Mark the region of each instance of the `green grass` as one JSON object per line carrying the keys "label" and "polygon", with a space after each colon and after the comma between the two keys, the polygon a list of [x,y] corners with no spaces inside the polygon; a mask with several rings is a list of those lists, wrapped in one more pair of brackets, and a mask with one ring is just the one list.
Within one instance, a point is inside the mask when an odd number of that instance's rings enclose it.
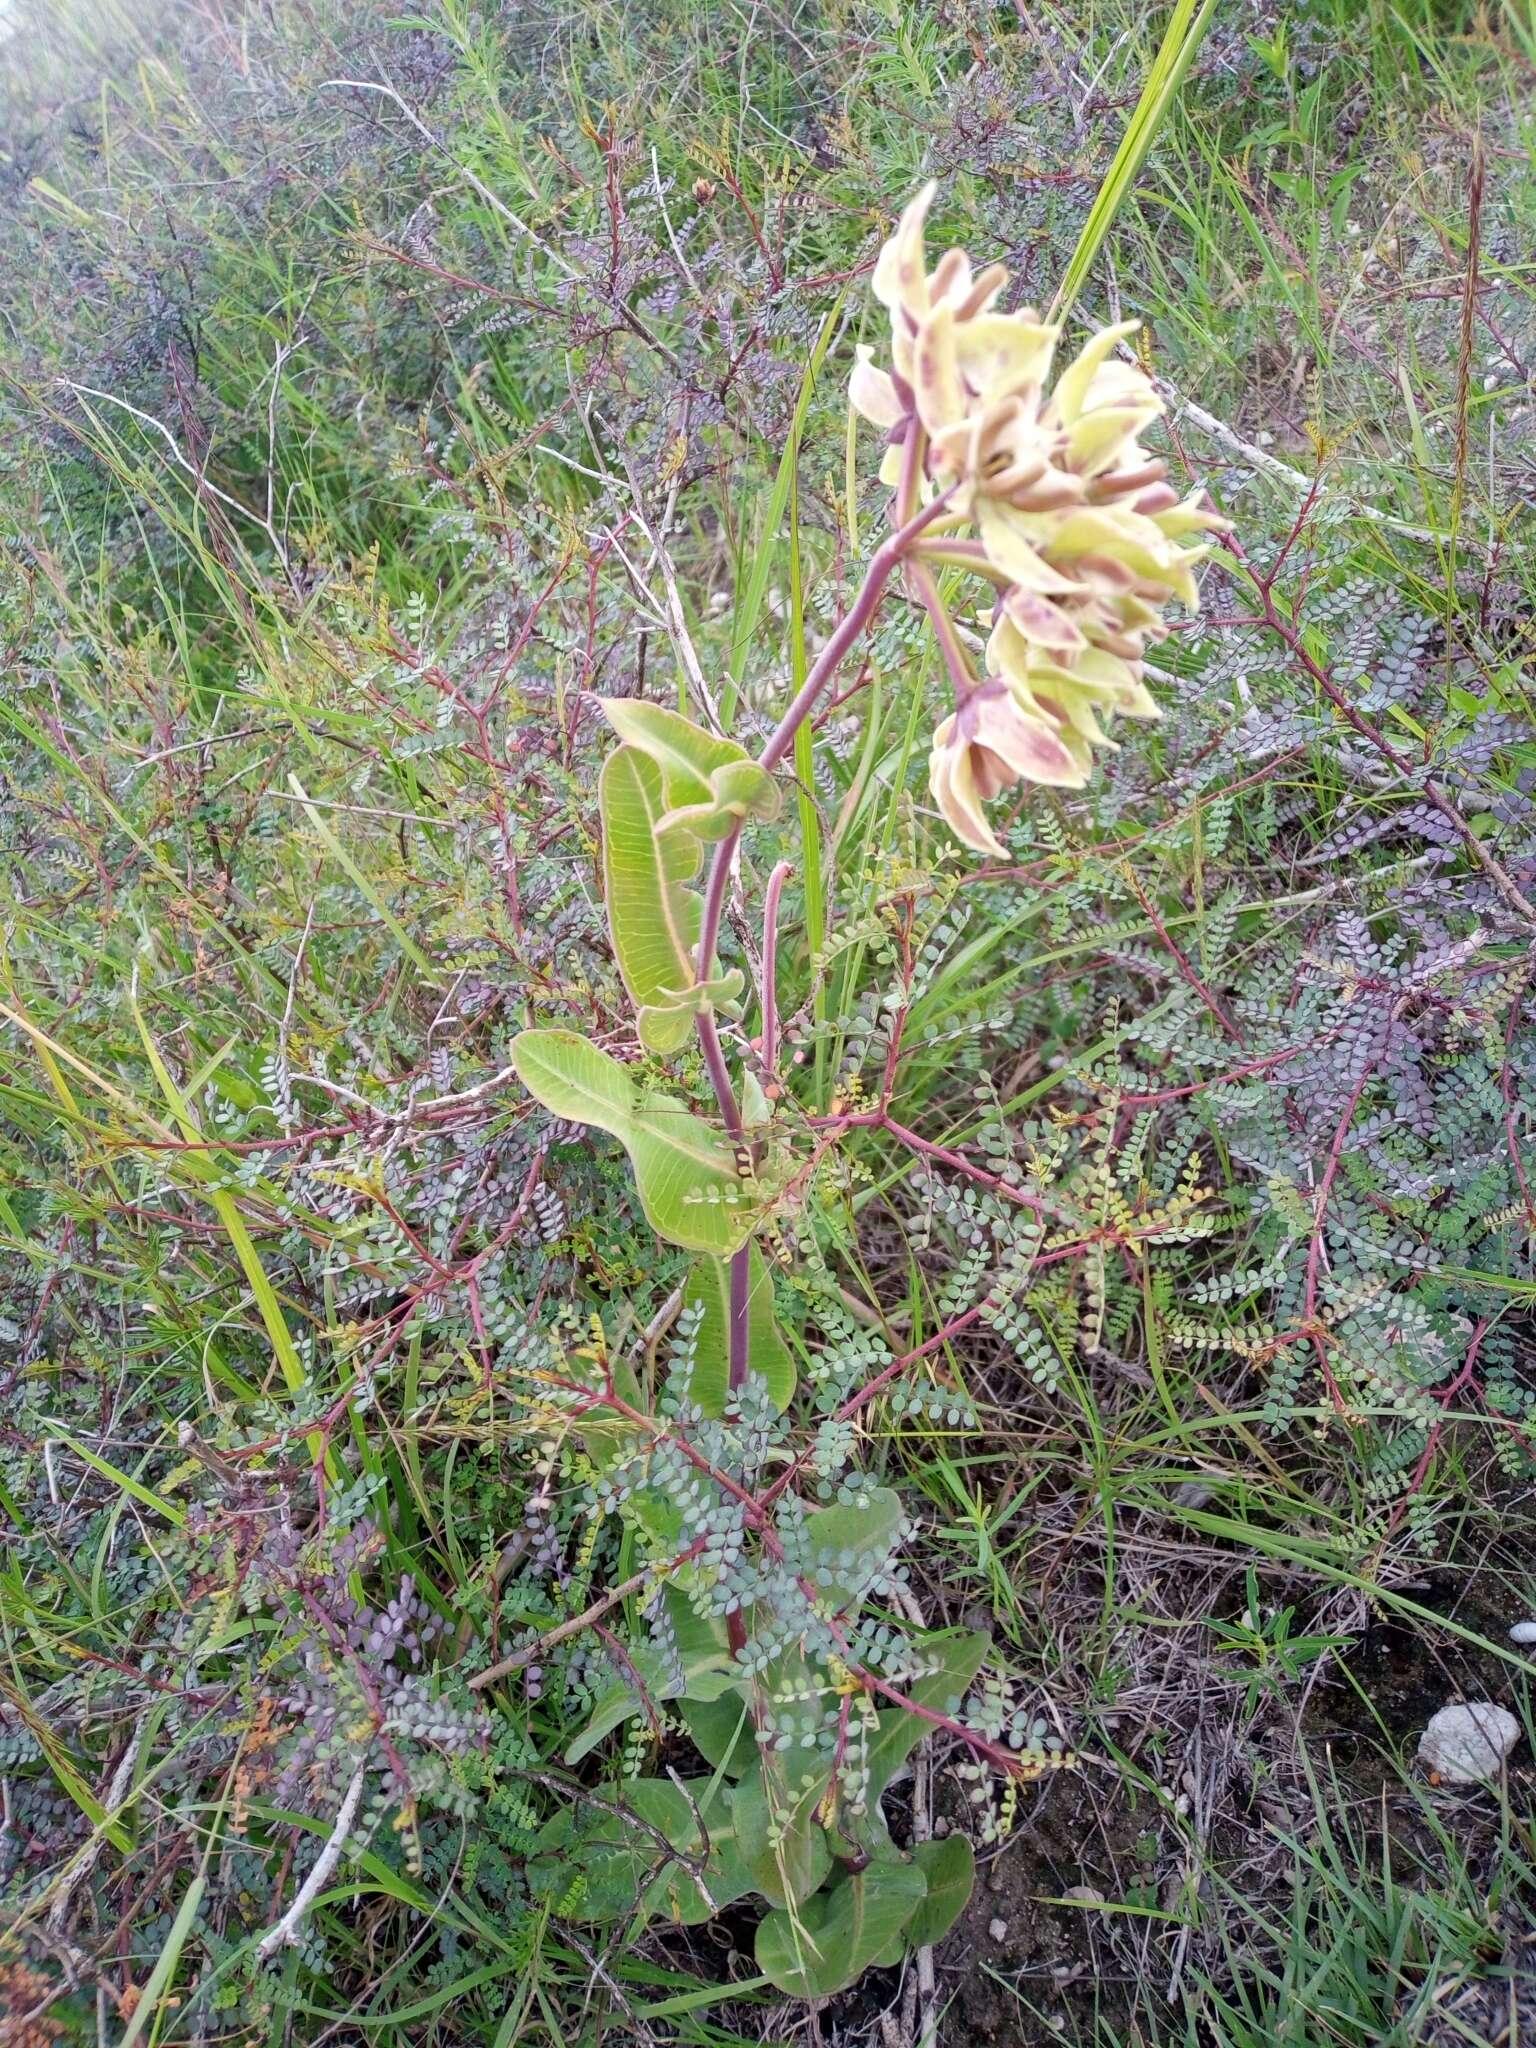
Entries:
{"label": "green grass", "polygon": [[[1526,8],[1328,0],[1249,11],[1070,0],[1027,10],[823,4],[683,15],[671,2],[414,18],[325,1],[222,10],[53,8],[22,0],[0,26],[0,2003],[11,1994],[43,2040],[320,2042],[340,2029],[378,2047],[862,2039],[904,1996],[893,1975],[822,2018],[777,2003],[752,1973],[749,1930],[613,1938],[528,1901],[521,1871],[579,1716],[564,1698],[463,1682],[524,1627],[553,1625],[633,1568],[613,1525],[577,1516],[581,1456],[528,1430],[513,1394],[529,1324],[559,1311],[571,1346],[645,1330],[679,1278],[605,1151],[556,1147],[547,1195],[508,1259],[496,1246],[528,1168],[527,1101],[503,1082],[508,1037],[526,1022],[564,1022],[613,1045],[625,1018],[595,901],[593,692],[645,685],[662,702],[689,685],[667,635],[664,520],[681,609],[718,706],[760,718],[781,705],[854,583],[882,511],[843,397],[869,263],[924,175],[947,233],[1004,251],[1039,303],[1139,318],[1170,399],[1175,473],[1210,478],[1305,651],[1415,761],[1432,757],[1469,828],[1530,894],[1527,715],[1534,596],[1519,517],[1536,354]],[[905,1005],[901,1121],[1025,1176],[1099,1223],[1178,1188],[1192,1147],[1210,1195],[1094,1298],[1085,1264],[1040,1270],[1027,1295],[1033,1338],[973,1330],[936,1367],[977,1402],[979,1432],[872,1411],[867,1463],[901,1485],[918,1521],[913,1592],[929,1621],[984,1617],[1015,1698],[1053,1718],[1082,1768],[1027,1793],[997,1868],[1009,1940],[989,1942],[989,1894],[937,1955],[943,2042],[1442,2044],[1486,2026],[1501,1969],[1518,1972],[1533,1909],[1519,1782],[1452,1800],[1413,1764],[1417,1726],[1459,1689],[1525,1706],[1532,1663],[1504,1637],[1529,1610],[1531,1261],[1510,1155],[1530,1157],[1529,933],[1480,909],[1478,935],[1406,1012],[1437,1020],[1427,1061],[1440,1123],[1397,1183],[1363,1140],[1342,1148],[1350,1230],[1405,1231],[1439,1263],[1402,1259],[1383,1284],[1410,1333],[1346,1414],[1290,1336],[1315,1181],[1209,1105],[1226,1047],[1190,979],[1273,1031],[1320,981],[1360,994],[1336,918],[1355,911],[1378,943],[1466,938],[1479,877],[1397,831],[1406,800],[1291,647],[1251,622],[1160,650],[1163,728],[1127,728],[1112,772],[1082,804],[1032,801],[1017,819],[1015,874],[978,880],[944,851],[921,781],[938,703],[932,655],[899,602],[887,606],[868,677],[797,749],[780,835],[749,839],[747,879],[794,870],[782,940],[800,1109],[819,1110],[862,1068],[877,1090],[882,995]],[[954,1314],[966,1234],[883,1134],[867,1132],[815,1179],[803,1221],[894,1354]],[[383,1795],[312,1909],[302,1946],[258,1964],[255,1943],[292,1901],[372,1709],[367,1663],[325,1633],[342,1586],[376,1615],[411,1579],[454,1744],[405,1720],[410,1797]],[[1426,1447],[1406,1406],[1420,1359],[1486,1320],[1489,1363]],[[539,1576],[518,1548],[531,1498],[552,1507],[563,1576]],[[486,1250],[484,1298],[437,1286],[443,1261]],[[583,1766],[589,1789],[621,1793],[621,1736]],[[1253,592],[1214,575],[1208,609],[1251,621]],[[1143,1124],[1124,1095],[1202,1083]],[[940,1812],[962,1814],[949,1759],[923,1771]],[[1268,1657],[1292,1633],[1347,1646],[1317,1658]],[[341,1733],[318,1755],[297,1747],[326,1702]],[[1245,753],[1238,722],[1297,731]],[[1466,271],[1475,252],[1473,352],[1463,357]]]}

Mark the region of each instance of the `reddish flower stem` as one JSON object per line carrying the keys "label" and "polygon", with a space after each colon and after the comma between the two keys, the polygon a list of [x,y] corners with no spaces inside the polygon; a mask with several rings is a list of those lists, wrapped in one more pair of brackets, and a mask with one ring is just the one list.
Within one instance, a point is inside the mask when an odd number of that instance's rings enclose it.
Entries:
{"label": "reddish flower stem", "polygon": [[[771,772],[789,752],[796,733],[841,664],[873,620],[890,577],[920,533],[946,509],[948,492],[933,500],[882,543],[871,559],[860,592],[832,635],[759,757],[759,765]],[[741,834],[739,823],[716,847],[708,877],[696,962],[700,980],[712,973],[729,880]],[[733,1393],[745,1385],[749,1370],[750,1251],[744,1244],[731,1259],[728,1384]],[[732,1139],[741,1139],[740,1114],[712,1011],[704,1010],[696,1028],[724,1126]],[[909,441],[909,467],[914,458]]]}

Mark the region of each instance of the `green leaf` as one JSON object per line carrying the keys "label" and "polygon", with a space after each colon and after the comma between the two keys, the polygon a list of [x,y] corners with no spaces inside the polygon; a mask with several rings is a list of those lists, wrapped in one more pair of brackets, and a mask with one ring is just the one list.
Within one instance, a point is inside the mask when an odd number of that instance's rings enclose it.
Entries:
{"label": "green leaf", "polygon": [[742,1074],[740,1111],[742,1123],[747,1130],[755,1130],[772,1122],[773,1108],[756,1074],[748,1066]]}
{"label": "green leaf", "polygon": [[811,1562],[810,1578],[818,1590],[836,1609],[862,1594],[872,1566],[889,1555],[903,1521],[901,1497],[889,1488],[873,1488],[863,1504],[846,1503],[818,1510],[806,1516],[805,1531]]}
{"label": "green leaf", "polygon": [[[949,1714],[956,1713],[991,1647],[987,1636],[978,1632],[949,1631],[923,1637],[920,1646],[923,1663],[932,1667],[922,1676],[908,1682],[903,1690],[920,1706]],[[873,1812],[895,1772],[927,1732],[930,1724],[902,1708],[880,1712],[878,1731],[869,1744],[867,1759],[870,1807]]]}
{"label": "green leaf", "polygon": [[950,1930],[968,1902],[974,1885],[975,1861],[971,1843],[962,1834],[952,1834],[941,1840],[931,1840],[916,1845],[912,1853],[926,1880],[927,1892],[907,1931],[907,1940],[913,1948],[935,1945]]}
{"label": "green leaf", "polygon": [[792,1794],[768,1782],[769,1761],[765,1758],[762,1768],[748,1772],[735,1791],[732,1807],[737,1847],[753,1884],[774,1907],[797,1905],[810,1899],[826,1878],[834,1859],[825,1832],[816,1818],[816,1810],[825,1789],[826,1773]]}
{"label": "green leaf", "polygon": [[702,843],[693,830],[667,823],[662,771],[646,753],[625,744],[607,758],[600,780],[605,897],[614,950],[626,988],[636,1007],[640,1042],[656,1054],[674,1053],[685,1043],[700,1011],[733,999],[743,987],[740,971],[700,979],[695,958],[702,921],[702,899],[682,885],[698,871]]}
{"label": "green leaf", "polygon": [[118,2048],[132,2048],[147,2021],[164,2013],[163,1997],[174,1978],[182,1953],[202,1904],[207,1881],[205,1869],[199,1869],[193,1877],[183,1898],[159,1956],[143,1986],[133,2012],[118,2042]]}
{"label": "green leaf", "polygon": [[[609,1409],[596,1406],[580,1416],[572,1427],[598,1472],[605,1472],[635,1452],[647,1435],[640,1425]],[[644,1413],[647,1403],[634,1367],[627,1357],[620,1355],[610,1359],[609,1366],[614,1393],[631,1408]]]}
{"label": "green leaf", "polygon": [[[752,1888],[752,1880],[736,1852],[725,1789],[702,1777],[681,1786],[667,1779],[639,1779],[622,1788],[628,1814],[610,1813],[575,1802],[558,1812],[540,1832],[528,1864],[529,1884],[537,1896],[560,1899],[578,1876],[585,1880],[570,1917],[595,1924],[624,1918],[638,1907],[650,1917],[664,1917],[683,1924],[699,1924]],[[689,1871],[666,1855],[664,1842],[692,1857],[703,1849],[695,1807],[708,1835],[707,1898]]]}
{"label": "green leaf", "polygon": [[786,1994],[807,1998],[827,1997],[853,1983],[878,1957],[891,1951],[922,1902],[926,1888],[923,1870],[915,1863],[876,1861],[823,1896],[808,1900],[795,1915],[781,1908],[770,1912],[757,1929],[756,1958],[759,1967]]}
{"label": "green leaf", "polygon": [[[81,1443],[53,1418],[45,1418],[45,1424],[51,1435],[63,1443],[79,1458],[125,1492],[162,1516],[175,1527],[180,1528],[186,1521],[186,1511]],[[148,1462],[147,1455],[140,1465]]]}
{"label": "green leaf", "polygon": [[757,1747],[746,1701],[738,1686],[709,1701],[686,1697],[680,1701],[680,1711],[692,1740],[704,1759],[731,1778],[738,1778],[757,1761]]}
{"label": "green leaf", "polygon": [[[708,1418],[721,1419],[728,1399],[730,1266],[724,1261],[704,1258],[692,1267],[685,1288],[684,1307],[701,1306],[703,1312],[695,1334],[690,1395]],[[776,1409],[782,1414],[792,1397],[796,1381],[795,1365],[774,1320],[772,1283],[761,1251],[754,1243],[749,1252],[749,1363],[751,1371],[762,1378]]]}
{"label": "green leaf", "polygon": [[726,1257],[747,1240],[756,1218],[738,1173],[731,1143],[674,1097],[644,1092],[633,1073],[599,1048],[569,1030],[537,1029],[521,1032],[510,1047],[511,1061],[528,1091],[557,1117],[606,1130],[625,1146],[634,1169],[642,1208],[658,1235],[685,1248]]}
{"label": "green leaf", "polygon": [[[586,1723],[565,1748],[563,1761],[572,1768],[587,1756],[605,1736],[643,1710],[643,1702],[634,1685],[627,1678],[616,1680],[600,1694]],[[628,1654],[633,1669],[653,1698],[665,1691],[666,1674],[659,1651],[642,1646],[632,1649]]]}
{"label": "green leaf", "polygon": [[756,764],[738,743],[709,734],[678,712],[638,699],[601,699],[601,707],[623,743],[644,753],[661,772],[666,811],[663,827],[683,826],[700,839],[719,840],[744,816],[772,819],[779,810],[779,792],[771,776]]}
{"label": "green leaf", "polygon": [[1167,19],[1162,40],[1110,166],[1098,188],[1048,315],[1053,320],[1065,319],[1107,237],[1117,212],[1129,193],[1206,31],[1216,0],[1176,0]]}
{"label": "green leaf", "polygon": [[[651,1646],[640,1644],[628,1652],[629,1661],[652,1701],[669,1701],[681,1695],[702,1703],[725,1697],[734,1709],[741,1704],[735,1690],[740,1685],[733,1659],[723,1640],[715,1641],[705,1626],[699,1640],[680,1640],[681,1684],[673,1661]],[[608,1733],[645,1710],[645,1702],[631,1680],[622,1677],[600,1695],[585,1726],[574,1736],[564,1752],[564,1763],[572,1767],[588,1755]],[[667,1590],[669,1611],[675,1615],[680,1609]]]}

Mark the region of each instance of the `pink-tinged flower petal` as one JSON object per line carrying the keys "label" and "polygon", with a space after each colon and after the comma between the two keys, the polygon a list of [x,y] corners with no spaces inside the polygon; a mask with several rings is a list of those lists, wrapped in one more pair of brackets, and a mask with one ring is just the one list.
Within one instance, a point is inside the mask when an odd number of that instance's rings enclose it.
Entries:
{"label": "pink-tinged flower petal", "polygon": [[877,426],[892,428],[899,424],[904,415],[895,384],[889,374],[871,363],[872,349],[861,344],[856,351],[857,360],[849,381],[849,398],[855,409],[864,418]]}
{"label": "pink-tinged flower petal", "polygon": [[1137,580],[1135,572],[1122,562],[1108,556],[1085,554],[1074,561],[1074,574],[1102,594],[1106,592],[1118,595],[1133,588]]}
{"label": "pink-tinged flower petal", "polygon": [[872,286],[877,299],[894,313],[901,306],[919,320],[929,312],[930,304],[925,265],[924,223],[937,189],[936,181],[929,181],[903,211],[895,233],[883,246],[875,268]]}
{"label": "pink-tinged flower petal", "polygon": [[1003,598],[1004,610],[1017,628],[1027,639],[1044,648],[1055,651],[1073,651],[1082,649],[1088,644],[1083,633],[1069,614],[1046,597],[1015,583]]}
{"label": "pink-tinged flower petal", "polygon": [[1119,341],[1137,332],[1141,322],[1129,321],[1103,329],[1093,336],[1059,379],[1053,391],[1048,410],[1050,418],[1064,426],[1071,426],[1083,411],[1086,398],[1097,372]]}
{"label": "pink-tinged flower petal", "polygon": [[1181,552],[1167,541],[1155,524],[1124,507],[1084,507],[1064,515],[1050,537],[1051,555],[1066,564],[1079,555],[1100,554],[1119,559],[1146,581],[1158,583],[1180,595],[1193,594],[1193,583]]}
{"label": "pink-tinged flower petal", "polygon": [[972,273],[969,255],[963,249],[951,248],[940,259],[929,279],[930,305],[949,303],[956,313],[970,295],[972,284]]}
{"label": "pink-tinged flower petal", "polygon": [[[995,263],[985,267],[975,280],[967,297],[956,308],[957,318],[962,322],[969,322],[988,310],[1007,282],[1008,272],[1002,264]],[[1033,318],[1031,314],[1023,314],[1023,318]]]}
{"label": "pink-tinged flower petal", "polygon": [[1085,501],[1087,487],[1084,479],[1070,472],[1050,468],[1026,483],[1022,478],[1016,480],[1006,475],[993,480],[992,489],[997,496],[1004,497],[1019,513],[1036,516],[1066,510]]}
{"label": "pink-tinged flower petal", "polygon": [[987,822],[981,806],[1018,781],[1029,781],[1050,787],[1081,788],[1091,772],[1092,748],[1069,731],[1060,730],[1049,718],[1027,709],[1007,680],[992,675],[968,692],[935,734],[930,760],[930,787],[938,807],[958,839],[978,851],[1002,857],[1004,851]]}
{"label": "pink-tinged flower petal", "polygon": [[993,497],[979,496],[975,510],[979,533],[989,559],[1015,583],[1045,595],[1061,595],[1075,593],[1081,587],[1046,560],[1032,545],[1021,518],[1010,507]]}
{"label": "pink-tinged flower petal", "polygon": [[1163,486],[1166,475],[1166,464],[1158,459],[1144,460],[1145,451],[1138,449],[1126,453],[1136,466],[1128,468],[1122,467],[1101,475],[1094,480],[1089,502],[1105,503],[1111,500],[1128,500],[1133,510],[1137,509],[1139,495],[1146,494]]}
{"label": "pink-tinged flower petal", "polygon": [[986,823],[970,764],[968,748],[956,739],[956,716],[951,716],[936,730],[929,766],[930,789],[937,807],[957,839],[977,852],[1003,858],[1007,854]]}
{"label": "pink-tinged flower petal", "polygon": [[1000,698],[986,708],[979,721],[980,731],[974,743],[1002,761],[1011,771],[1014,778],[1052,787],[1082,787],[1088,778],[1083,767],[1051,724],[1024,711],[1006,689]]}
{"label": "pink-tinged flower petal", "polygon": [[1110,712],[1142,719],[1158,719],[1163,714],[1143,682],[1139,661],[1128,661],[1098,649],[1091,649],[1079,656],[1073,667],[1069,684]]}
{"label": "pink-tinged flower petal", "polygon": [[[993,466],[981,472],[987,495],[1002,505],[1017,506],[1021,497],[1027,497],[1047,476],[1048,464],[1038,450],[1024,449],[1001,467]],[[1073,503],[1078,498],[1074,492]]]}
{"label": "pink-tinged flower petal", "polygon": [[1102,362],[1094,372],[1083,395],[1079,418],[1098,410],[1124,404],[1138,404],[1150,401],[1160,414],[1164,409],[1163,402],[1146,371],[1140,365],[1115,359]]}
{"label": "pink-tinged flower petal", "polygon": [[1141,720],[1158,720],[1162,717],[1161,709],[1140,677],[1136,676],[1132,681],[1122,684],[1117,690],[1114,706],[1116,714]]}
{"label": "pink-tinged flower petal", "polygon": [[1031,477],[1042,474],[1046,463],[1037,445],[1032,414],[1020,399],[1011,397],[987,406],[977,402],[962,418],[932,435],[936,461],[950,473],[969,479],[975,489],[994,494],[996,476],[1021,469]]}
{"label": "pink-tinged flower petal", "polygon": [[1155,632],[1158,638],[1166,637],[1166,629],[1162,627],[1160,611],[1157,606],[1131,592],[1117,596],[1110,610],[1123,630],[1136,633]]}
{"label": "pink-tinged flower petal", "polygon": [[931,436],[965,417],[966,407],[956,356],[953,310],[947,305],[939,305],[922,321],[914,344],[912,378],[918,415]]}
{"label": "pink-tinged flower petal", "polygon": [[1075,761],[1093,762],[1093,748],[1118,749],[1098,725],[1091,702],[1053,686],[1052,690],[1040,692],[1035,699],[1040,710],[1051,722],[1061,744]]}
{"label": "pink-tinged flower petal", "polygon": [[[1135,497],[1131,502],[1131,509],[1140,516],[1156,520],[1158,515],[1176,509],[1178,502],[1176,493],[1171,485],[1165,482],[1158,482]],[[1166,529],[1160,525],[1160,530],[1166,534]]]}

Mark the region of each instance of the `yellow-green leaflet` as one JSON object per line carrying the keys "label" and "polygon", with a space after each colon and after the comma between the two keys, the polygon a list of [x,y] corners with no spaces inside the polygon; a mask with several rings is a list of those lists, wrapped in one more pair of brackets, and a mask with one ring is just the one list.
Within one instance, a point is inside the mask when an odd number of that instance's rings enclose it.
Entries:
{"label": "yellow-green leaflet", "polygon": [[737,970],[716,979],[699,979],[694,958],[703,914],[699,895],[683,885],[697,872],[701,848],[697,835],[680,825],[665,826],[666,794],[661,768],[642,750],[625,743],[607,758],[600,781],[605,891],[613,945],[625,986],[636,1007],[640,1041],[657,1054],[677,1051],[687,1039],[698,1012],[737,995],[743,983]]}
{"label": "yellow-green leaflet", "polygon": [[712,735],[676,711],[638,699],[602,699],[602,709],[622,742],[645,753],[661,772],[669,823],[680,822],[701,839],[718,840],[745,816],[772,819],[779,810],[779,791],[771,776],[750,759],[745,749],[734,741]]}
{"label": "yellow-green leaflet", "polygon": [[755,1215],[730,1142],[674,1097],[644,1092],[633,1073],[599,1048],[568,1030],[536,1029],[522,1032],[510,1047],[512,1062],[527,1089],[558,1117],[603,1128],[625,1145],[634,1169],[642,1208],[657,1233],[671,1242],[723,1258],[738,1249],[749,1237]]}

